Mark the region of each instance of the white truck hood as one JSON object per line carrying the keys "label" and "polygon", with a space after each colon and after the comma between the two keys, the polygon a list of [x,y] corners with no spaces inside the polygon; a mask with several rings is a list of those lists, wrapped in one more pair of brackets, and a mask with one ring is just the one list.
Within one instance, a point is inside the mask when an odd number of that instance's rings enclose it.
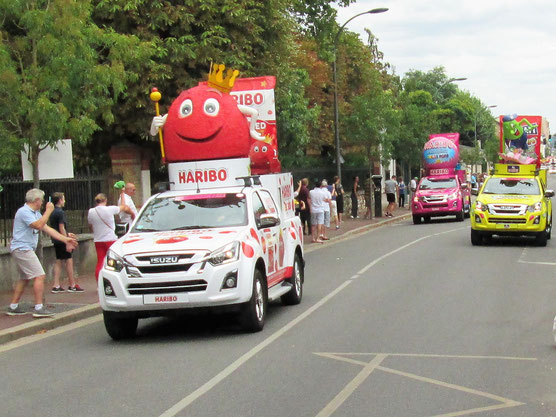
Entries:
{"label": "white truck hood", "polygon": [[198,229],[178,231],[155,232],[149,233],[131,233],[124,236],[113,244],[112,249],[122,256],[133,254],[148,253],[200,250],[213,251],[235,240],[242,240],[246,236],[245,232],[249,229],[245,226],[237,227],[206,229]]}

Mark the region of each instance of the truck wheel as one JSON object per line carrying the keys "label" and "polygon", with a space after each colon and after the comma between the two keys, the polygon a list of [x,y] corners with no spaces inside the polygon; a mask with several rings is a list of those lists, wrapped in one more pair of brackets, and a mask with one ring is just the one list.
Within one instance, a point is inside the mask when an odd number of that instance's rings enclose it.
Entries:
{"label": "truck wheel", "polygon": [[456,214],[456,220],[459,221],[463,221],[464,219],[464,208],[462,203],[462,208],[460,212]]}
{"label": "truck wheel", "polygon": [[131,338],[135,336],[138,324],[138,319],[135,317],[127,317],[115,312],[103,311],[103,315],[105,327],[107,332],[111,338],[115,340],[119,340]]}
{"label": "truck wheel", "polygon": [[291,277],[287,279],[287,282],[291,284],[292,286],[291,290],[287,293],[281,297],[282,303],[286,305],[296,305],[300,303],[302,298],[303,290],[304,272],[303,267],[298,255],[296,254],[294,258],[293,271]]}
{"label": "truck wheel", "polygon": [[421,223],[421,216],[413,215],[413,223],[416,224],[416,225]]}
{"label": "truck wheel", "polygon": [[538,245],[536,246],[543,246],[543,247],[547,245],[548,235],[546,228],[544,231],[540,232],[539,231],[536,235],[535,243]]}
{"label": "truck wheel", "polygon": [[267,296],[264,282],[262,274],[258,269],[255,269],[253,280],[253,286],[251,300],[242,305],[240,316],[241,324],[244,330],[250,332],[257,332],[263,329],[265,320],[267,305]]}
{"label": "truck wheel", "polygon": [[478,231],[471,229],[471,242],[473,246],[477,246],[482,244],[482,237],[479,231]]}

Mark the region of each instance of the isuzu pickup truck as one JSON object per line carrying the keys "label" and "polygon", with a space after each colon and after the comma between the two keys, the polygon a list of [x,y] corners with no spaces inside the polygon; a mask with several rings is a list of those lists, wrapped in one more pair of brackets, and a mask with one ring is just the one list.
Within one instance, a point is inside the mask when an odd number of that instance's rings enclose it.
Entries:
{"label": "isuzu pickup truck", "polygon": [[552,220],[552,198],[555,191],[546,189],[546,170],[538,170],[536,165],[504,164],[495,164],[494,174],[487,178],[477,197],[471,213],[471,245],[478,245],[489,242],[492,236],[533,236],[539,246],[547,246],[547,241],[551,238]]}
{"label": "isuzu pickup truck", "polygon": [[290,173],[271,174],[256,176],[249,176],[249,158],[168,164],[172,190],[152,196],[144,205],[129,231],[111,247],[100,275],[98,289],[106,330],[113,339],[132,337],[136,332],[139,319],[156,316],[176,315],[189,309],[202,308],[237,310],[242,326],[248,331],[259,331],[263,329],[269,300],[280,298],[284,304],[299,304],[302,298],[304,274],[303,234],[299,218],[295,216],[293,179]]}
{"label": "isuzu pickup truck", "polygon": [[423,177],[417,187],[411,206],[413,219],[414,224],[419,224],[423,218],[427,222],[433,217],[455,215],[456,220],[463,221],[464,217],[468,217],[470,212],[470,191],[467,183],[462,183],[459,177],[455,175],[439,175]]}

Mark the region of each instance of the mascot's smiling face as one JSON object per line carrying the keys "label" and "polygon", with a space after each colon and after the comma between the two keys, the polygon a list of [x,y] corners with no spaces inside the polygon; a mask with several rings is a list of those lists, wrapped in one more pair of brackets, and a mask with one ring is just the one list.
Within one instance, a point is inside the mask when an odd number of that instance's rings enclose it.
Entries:
{"label": "mascot's smiling face", "polygon": [[168,162],[247,157],[249,153],[250,141],[249,129],[246,117],[239,110],[235,100],[231,95],[223,93],[204,84],[182,92],[172,104],[168,112],[168,116],[163,130],[166,158]]}

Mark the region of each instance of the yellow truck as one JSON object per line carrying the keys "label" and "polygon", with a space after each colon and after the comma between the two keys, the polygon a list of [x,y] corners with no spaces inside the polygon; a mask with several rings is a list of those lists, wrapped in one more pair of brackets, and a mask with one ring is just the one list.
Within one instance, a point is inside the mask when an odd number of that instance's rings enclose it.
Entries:
{"label": "yellow truck", "polygon": [[535,164],[528,165],[495,163],[494,171],[485,181],[472,207],[471,216],[471,245],[480,245],[484,243],[489,243],[493,235],[500,236],[534,236],[537,246],[546,246],[547,242],[551,238],[552,220],[552,202],[550,198],[554,196],[554,190],[546,190],[547,182],[547,171],[538,169]]}

